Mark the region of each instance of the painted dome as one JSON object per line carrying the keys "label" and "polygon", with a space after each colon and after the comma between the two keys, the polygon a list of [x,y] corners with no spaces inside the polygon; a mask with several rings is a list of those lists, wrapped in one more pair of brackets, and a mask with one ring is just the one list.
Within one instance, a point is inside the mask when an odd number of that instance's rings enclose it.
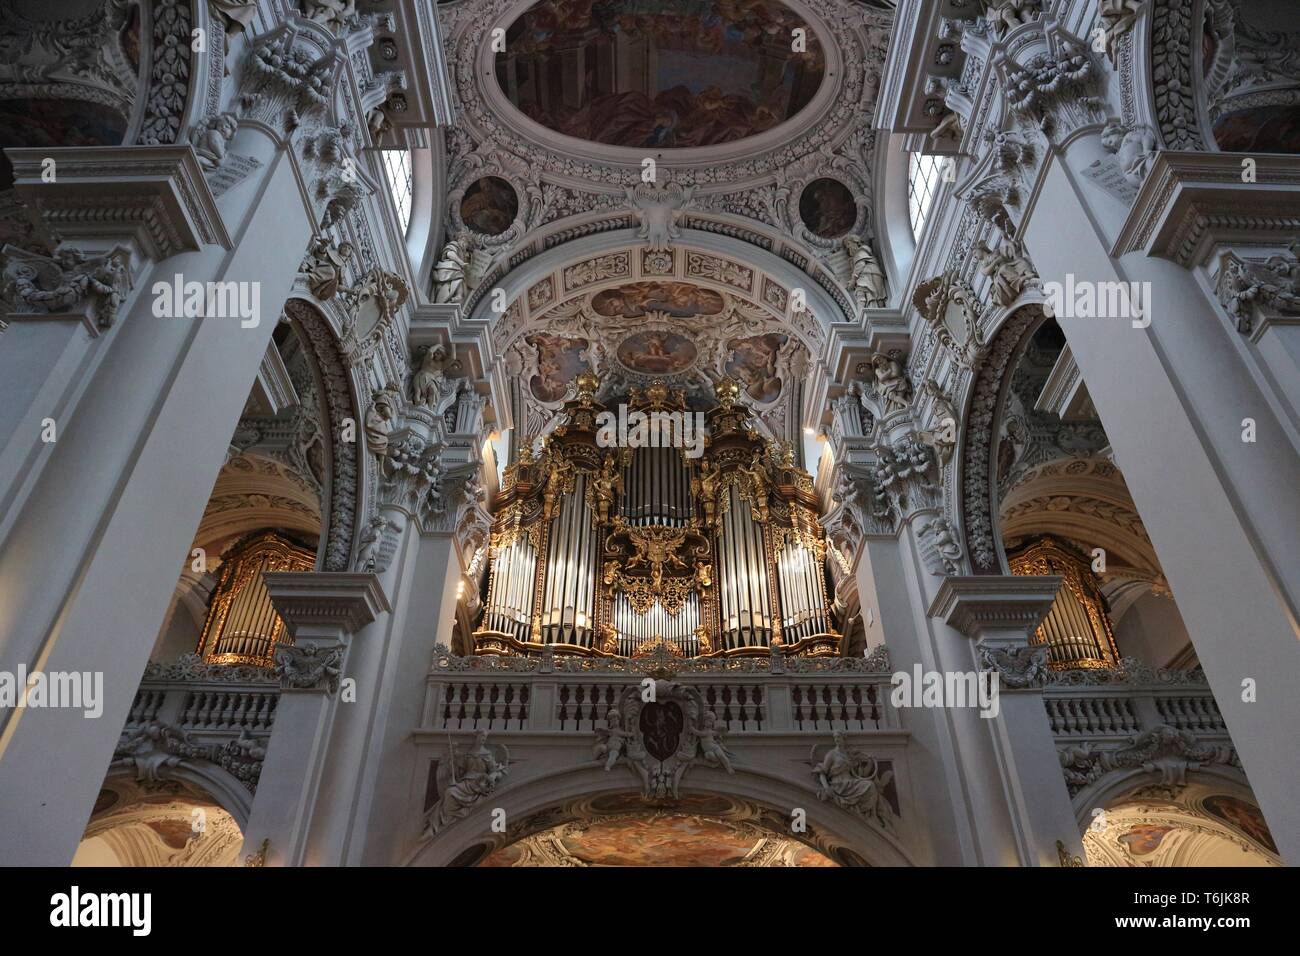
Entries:
{"label": "painted dome", "polygon": [[765,132],[795,116],[815,95],[825,75],[824,56],[813,32],[793,11],[774,0],[541,0],[516,19],[506,33],[505,51],[496,53],[496,78],[505,96],[524,115],[548,129],[578,139],[618,147],[654,149],[699,148],[734,142]]}

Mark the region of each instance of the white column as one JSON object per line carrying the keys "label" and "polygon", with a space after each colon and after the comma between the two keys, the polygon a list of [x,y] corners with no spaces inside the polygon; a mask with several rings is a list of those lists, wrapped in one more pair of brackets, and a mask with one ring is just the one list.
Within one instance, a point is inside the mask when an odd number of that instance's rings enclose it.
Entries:
{"label": "white column", "polygon": [[[230,148],[261,160],[261,167],[216,203],[233,241],[231,251],[212,246],[173,255],[143,269],[115,327],[92,344],[103,354],[73,362],[82,378],[52,391],[77,397],[53,410],[59,440],[39,452],[40,481],[28,482],[8,515],[0,550],[0,669],[85,672],[103,674],[103,712],[98,719],[85,719],[79,709],[22,709],[0,716],[0,802],[11,825],[0,828],[0,859],[13,864],[66,865],[75,851],[217,473],[313,227],[289,158],[275,139],[260,129],[241,128]],[[171,283],[178,273],[186,281],[252,282],[259,291],[261,313],[257,326],[246,327],[236,318],[158,318],[153,309],[155,282]],[[28,395],[19,430],[45,415],[38,404],[51,396],[40,392]],[[40,434],[0,436],[6,455],[37,445]],[[118,184],[105,176],[101,193],[110,198]],[[196,191],[206,190],[201,177],[188,183]]]}
{"label": "white column", "polygon": [[310,854],[310,837],[316,825],[319,804],[331,784],[325,781],[325,769],[335,747],[336,726],[341,716],[351,712],[354,687],[340,688],[353,675],[353,636],[390,608],[378,578],[371,573],[268,573],[265,578],[272,601],[294,637],[294,645],[277,650],[277,669],[282,683],[274,725],[245,836],[245,854],[256,853],[267,840],[266,864],[294,866],[323,863]]}
{"label": "white column", "polygon": [[[1118,250],[1135,249],[1115,259],[1110,242],[1092,224],[1123,217],[1124,210],[1081,180],[1064,161],[1052,160],[1022,233],[1042,279],[1049,281],[1151,281],[1151,327],[1134,329],[1127,319],[1058,318],[1165,573],[1254,791],[1284,858],[1300,861],[1300,762],[1278,758],[1283,739],[1300,725],[1300,697],[1293,690],[1300,673],[1300,568],[1294,558],[1300,545],[1300,498],[1295,492],[1300,463],[1283,422],[1246,364],[1226,317],[1188,266],[1147,255],[1179,256],[1177,250],[1198,237],[1212,247],[1217,222],[1251,221],[1255,192],[1240,188],[1239,159],[1234,180],[1219,177],[1218,196],[1200,186],[1200,201],[1192,202],[1177,166],[1182,154],[1160,154],[1133,209],[1133,216],[1152,217],[1145,225],[1131,217]],[[1242,442],[1242,420],[1256,422],[1257,442]],[[1075,223],[1068,244],[1060,241],[1061,222]]]}
{"label": "white column", "polygon": [[945,578],[930,609],[931,616],[942,620],[953,639],[943,641],[953,670],[997,671],[999,678],[997,716],[987,717],[972,709],[953,711],[963,761],[972,773],[980,771],[996,782],[1001,812],[1010,826],[1010,843],[982,862],[1028,866],[1060,866],[1059,842],[1072,857],[1083,854],[1080,836],[1041,693],[1047,677],[1045,647],[1030,648],[1027,640],[1050,609],[1060,585],[1058,577],[984,575]]}

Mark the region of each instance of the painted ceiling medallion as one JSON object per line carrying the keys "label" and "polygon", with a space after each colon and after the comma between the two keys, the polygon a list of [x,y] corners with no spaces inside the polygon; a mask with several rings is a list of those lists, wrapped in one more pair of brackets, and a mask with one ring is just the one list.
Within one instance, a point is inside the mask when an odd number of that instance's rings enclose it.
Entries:
{"label": "painted ceiling medallion", "polygon": [[804,224],[812,234],[825,239],[839,238],[849,232],[857,221],[858,211],[854,196],[846,186],[837,180],[828,178],[817,178],[805,187],[799,198],[799,214]]}
{"label": "painted ceiling medallion", "polygon": [[655,375],[673,375],[687,370],[695,363],[698,353],[696,346],[683,336],[667,330],[650,330],[633,334],[621,342],[617,350],[618,360],[629,370],[640,374]]}
{"label": "painted ceiling medallion", "polygon": [[507,231],[518,215],[519,205],[517,193],[510,183],[498,176],[485,176],[472,183],[464,192],[459,209],[461,221],[468,227],[478,233],[489,236],[497,236]]}
{"label": "painted ceiling medallion", "polygon": [[517,19],[506,32],[506,51],[496,54],[496,78],[508,100],[526,116],[548,129],[583,140],[622,147],[666,149],[711,146],[740,140],[776,127],[806,106],[820,87],[826,69],[823,53],[811,29],[792,11],[775,0],[541,0]]}
{"label": "painted ceiling medallion", "polygon": [[592,309],[600,316],[632,318],[642,316],[650,311],[667,313],[675,317],[688,317],[698,315],[716,315],[724,310],[724,300],[718,292],[688,283],[673,281],[657,282],[649,281],[631,283],[597,293],[592,299]]}

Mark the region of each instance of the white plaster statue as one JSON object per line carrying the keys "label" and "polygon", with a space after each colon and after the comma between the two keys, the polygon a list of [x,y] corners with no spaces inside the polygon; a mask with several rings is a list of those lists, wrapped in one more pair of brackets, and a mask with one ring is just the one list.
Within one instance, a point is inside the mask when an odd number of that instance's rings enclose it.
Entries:
{"label": "white plaster statue", "polygon": [[844,731],[835,731],[833,735],[834,744],[821,761],[814,765],[813,774],[818,784],[818,798],[823,801],[830,800],[842,808],[876,820],[882,824],[888,824],[892,811],[882,792],[893,778],[893,770],[881,771],[875,758],[847,746]]}
{"label": "white plaster statue", "polygon": [[871,360],[877,393],[886,414],[895,410],[904,410],[909,407],[911,398],[911,387],[899,361],[882,353],[876,353]]}
{"label": "white plaster statue", "polygon": [[389,434],[400,409],[401,402],[400,395],[395,386],[391,385],[382,390],[376,390],[372,396],[372,404],[366,411],[364,427],[369,451],[377,457],[382,459],[387,455],[389,443]]}
{"label": "white plaster statue", "polygon": [[457,303],[463,301],[467,292],[472,288],[470,278],[473,241],[469,233],[463,232],[445,244],[440,258],[433,268],[434,290],[434,302],[439,303]]}
{"label": "white plaster statue", "polygon": [[1106,151],[1116,155],[1121,171],[1134,184],[1141,185],[1155,157],[1157,146],[1155,134],[1145,126],[1128,126],[1117,120],[1111,120],[1101,133],[1102,146]]}
{"label": "white plaster statue", "polygon": [[1037,18],[1039,11],[1038,0],[986,0],[986,19],[996,36],[1000,36],[1020,25],[1031,22]]}
{"label": "white plaster statue", "polygon": [[934,448],[941,464],[946,464],[951,457],[956,443],[956,434],[959,417],[954,405],[932,378],[927,378],[922,384],[922,392],[933,399],[931,415],[932,427],[920,432],[919,437],[927,444]]}
{"label": "white plaster statue", "polygon": [[1022,243],[1015,239],[1005,238],[995,248],[990,246],[982,239],[976,244],[974,252],[982,274],[991,278],[994,299],[1001,306],[1011,306],[1026,289],[1038,286],[1039,279]]}
{"label": "white plaster statue", "polygon": [[303,0],[303,13],[307,18],[323,25],[336,32],[343,27],[356,15],[355,0]]}
{"label": "white plaster statue", "polygon": [[501,744],[499,752],[495,752],[486,745],[487,731],[479,730],[475,736],[473,749],[459,755],[449,743],[449,756],[447,761],[440,763],[438,771],[440,798],[429,813],[429,829],[435,834],[453,822],[466,816],[483,797],[493,792],[508,772],[509,753]]}
{"label": "white plaster statue", "polygon": [[884,308],[888,302],[887,279],[872,250],[869,242],[849,236],[845,240],[845,246],[852,256],[851,284],[858,307],[860,311],[870,308]]}
{"label": "white plaster statue", "polygon": [[450,363],[445,348],[440,344],[434,344],[425,354],[412,380],[412,400],[424,406],[436,415],[441,415],[449,408],[458,395],[469,387],[468,378],[448,378],[444,371]]}
{"label": "white plaster statue", "polygon": [[225,158],[229,143],[237,131],[238,121],[233,112],[223,112],[207,121],[196,126],[190,132],[190,141],[197,155],[200,166],[206,170],[215,170],[221,166]]}
{"label": "white plaster statue", "polygon": [[344,242],[335,247],[330,239],[322,235],[313,240],[305,260],[300,268],[300,272],[306,275],[308,287],[314,296],[321,301],[328,301],[341,291],[348,291],[342,285],[346,265],[354,256],[354,248],[350,242]]}

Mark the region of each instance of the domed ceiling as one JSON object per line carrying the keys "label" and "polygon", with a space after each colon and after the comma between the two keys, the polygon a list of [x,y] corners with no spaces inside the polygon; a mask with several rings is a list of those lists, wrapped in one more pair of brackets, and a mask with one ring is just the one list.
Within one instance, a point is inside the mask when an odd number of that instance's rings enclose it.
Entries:
{"label": "domed ceiling", "polygon": [[798,15],[775,0],[542,0],[513,22],[506,34],[504,51],[496,53],[496,78],[509,101],[529,118],[551,130],[583,140],[632,148],[692,148],[734,142],[775,127],[805,108],[822,83],[826,62],[815,35]]}

